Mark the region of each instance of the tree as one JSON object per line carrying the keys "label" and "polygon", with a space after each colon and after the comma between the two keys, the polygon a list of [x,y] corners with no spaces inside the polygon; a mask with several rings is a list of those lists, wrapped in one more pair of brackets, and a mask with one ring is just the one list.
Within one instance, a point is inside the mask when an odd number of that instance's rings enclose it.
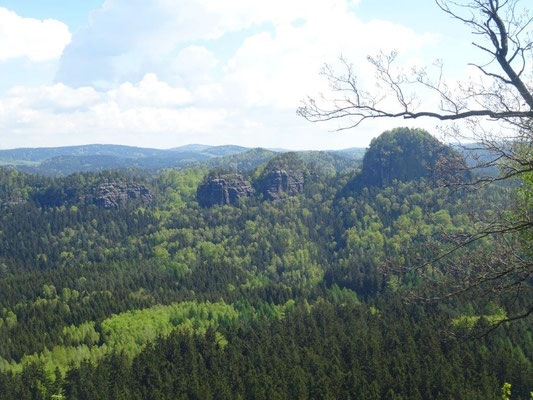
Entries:
{"label": "tree", "polygon": [[[435,0],[436,4],[442,11],[470,27],[477,40],[472,45],[490,57],[487,64],[469,63],[481,73],[482,77],[476,81],[449,83],[444,78],[444,63],[438,60],[432,67],[415,68],[408,73],[394,67],[398,53],[382,54],[375,57],[369,56],[368,60],[375,68],[377,79],[372,90],[365,89],[358,81],[352,65],[341,58],[345,71],[339,75],[329,64],[324,67],[322,73],[329,81],[332,91],[336,96],[333,100],[308,98],[296,113],[313,122],[340,120],[347,122],[338,130],[355,128],[365,121],[371,119],[393,118],[414,119],[426,117],[446,121],[462,120],[470,123],[468,133],[455,128],[451,134],[458,138],[471,139],[482,146],[482,150],[489,150],[495,156],[475,167],[483,167],[499,164],[503,160],[509,161],[507,173],[498,179],[504,179],[533,170],[531,151],[523,153],[512,151],[520,143],[522,149],[531,149],[532,142],[533,94],[533,38],[528,30],[533,21],[527,10],[518,11],[520,0],[473,0],[460,2],[449,0]],[[422,93],[435,95],[440,107],[436,109],[420,109]],[[480,123],[481,119],[496,121],[506,125],[496,132],[489,131]],[[395,100],[392,106],[389,99]]]}
{"label": "tree", "polygon": [[[338,120],[342,125],[339,130],[355,128],[367,120],[386,118],[416,119],[425,117],[445,121],[451,121],[451,125],[442,129],[449,139],[462,143],[464,148],[469,151],[469,166],[463,168],[475,170],[498,166],[500,173],[495,176],[480,175],[470,183],[452,182],[456,185],[478,188],[494,182],[517,180],[520,188],[513,197],[513,205],[485,219],[479,216],[484,226],[473,234],[449,238],[454,247],[431,262],[444,261],[449,273],[458,277],[453,285],[449,282],[444,292],[435,293],[430,297],[435,300],[456,295],[475,288],[497,291],[501,295],[510,291],[516,294],[532,290],[533,266],[532,234],[533,230],[532,184],[533,162],[533,36],[533,18],[519,0],[434,0],[441,11],[470,28],[475,39],[472,44],[481,53],[489,57],[486,63],[469,63],[479,74],[479,78],[465,82],[449,82],[445,78],[443,61],[437,61],[432,67],[414,68],[407,73],[396,67],[397,52],[367,58],[376,71],[375,86],[370,90],[361,85],[350,63],[341,58],[344,71],[340,74],[327,64],[321,73],[329,80],[334,99],[330,100],[323,96],[319,99],[307,98],[296,113],[312,122]],[[496,236],[500,242],[490,254],[470,254],[468,268],[445,257],[481,239]],[[533,305],[530,301],[522,311],[499,320],[494,327],[508,321],[533,315]],[[439,106],[434,109],[423,109],[421,96],[432,95]],[[441,168],[456,168],[459,166],[442,163]],[[418,269],[422,270],[428,264],[423,262]],[[466,126],[459,126],[458,121],[462,121]]]}

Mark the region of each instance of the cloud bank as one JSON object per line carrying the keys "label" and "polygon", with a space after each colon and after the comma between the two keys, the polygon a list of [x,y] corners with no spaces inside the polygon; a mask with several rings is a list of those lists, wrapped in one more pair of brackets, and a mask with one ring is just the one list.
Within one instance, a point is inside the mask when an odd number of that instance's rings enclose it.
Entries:
{"label": "cloud bank", "polygon": [[0,61],[4,61],[11,58],[26,57],[32,61],[39,62],[46,61],[58,58],[62,55],[64,49],[71,40],[71,35],[67,25],[59,21],[50,19],[42,21],[31,18],[23,18],[5,8],[0,7]]}
{"label": "cloud bank", "polygon": [[[311,125],[294,114],[304,96],[327,90],[327,85],[317,74],[324,62],[335,62],[341,54],[353,62],[362,76],[372,76],[365,59],[367,54],[396,49],[413,57],[420,56],[424,46],[438,40],[431,34],[419,34],[404,26],[381,20],[364,21],[358,20],[356,2],[343,0],[308,1],[204,0],[107,0],[102,7],[91,15],[90,24],[73,35],[70,43],[58,35],[49,46],[48,56],[61,54],[55,83],[30,88],[22,86],[13,88],[0,97],[0,129],[10,134],[1,147],[19,146],[21,142],[53,145],[97,142],[118,143],[167,147],[194,142],[218,144],[230,143],[276,147],[342,147],[346,145],[346,136],[327,134],[336,126]],[[377,132],[368,132],[351,144],[365,144]],[[45,56],[28,48],[25,55],[35,61]],[[39,24],[57,26],[54,21],[35,21]]]}

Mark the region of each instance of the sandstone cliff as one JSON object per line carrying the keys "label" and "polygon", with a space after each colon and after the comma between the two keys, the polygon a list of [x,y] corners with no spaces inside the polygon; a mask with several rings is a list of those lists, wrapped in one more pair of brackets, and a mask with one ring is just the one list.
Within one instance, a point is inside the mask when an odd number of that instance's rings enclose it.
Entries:
{"label": "sandstone cliff", "polygon": [[240,198],[253,196],[255,191],[251,186],[249,182],[245,180],[243,176],[239,174],[228,174],[215,177],[211,177],[204,183],[200,185],[197,190],[197,199],[200,205],[204,207],[210,207],[216,205],[236,204]]}
{"label": "sandstone cliff", "polygon": [[302,170],[285,170],[281,169],[279,170],[272,170],[265,176],[261,184],[262,192],[265,198],[269,200],[280,200],[284,195],[293,196],[304,191],[304,175]]}
{"label": "sandstone cliff", "polygon": [[102,182],[94,188],[94,192],[88,196],[93,198],[94,204],[106,208],[119,208],[124,206],[131,201],[137,201],[143,204],[148,204],[153,201],[153,196],[150,190],[146,187],[142,185],[134,183],[127,183],[121,182],[110,181],[106,182]]}

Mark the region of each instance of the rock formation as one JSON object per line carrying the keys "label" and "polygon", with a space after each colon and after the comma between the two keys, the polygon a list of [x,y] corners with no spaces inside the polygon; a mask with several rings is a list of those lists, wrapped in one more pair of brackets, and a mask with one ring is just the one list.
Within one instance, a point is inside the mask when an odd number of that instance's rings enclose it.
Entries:
{"label": "rock formation", "polygon": [[[448,146],[442,143],[422,129],[397,128],[386,132],[373,140],[363,159],[362,172],[358,179],[359,188],[371,186],[385,187],[392,184],[394,180],[406,182],[426,178],[437,179],[458,171],[465,170],[465,165],[464,157]],[[466,180],[470,178],[468,174],[461,174],[457,179]],[[452,179],[451,174],[447,179]],[[448,168],[442,167],[448,164]],[[453,163],[455,168],[450,167]]]}
{"label": "rock formation", "polygon": [[0,200],[0,208],[10,206],[15,206],[26,203],[28,201],[19,193],[15,193],[10,196],[6,196],[8,197]]}
{"label": "rock formation", "polygon": [[124,206],[131,201],[138,201],[144,204],[148,204],[153,200],[153,196],[150,190],[146,187],[140,184],[109,181],[101,183],[95,187],[93,196],[94,204],[106,208],[119,208]]}
{"label": "rock formation", "polygon": [[203,207],[210,207],[216,205],[236,204],[240,198],[253,196],[255,191],[251,186],[249,182],[245,180],[243,176],[239,174],[229,174],[216,177],[211,177],[204,183],[200,185],[197,190],[197,197],[199,204]]}
{"label": "rock formation", "polygon": [[281,169],[279,170],[273,170],[266,175],[262,183],[262,192],[266,199],[271,200],[280,200],[284,195],[293,196],[304,191],[304,175],[302,171],[285,170]]}

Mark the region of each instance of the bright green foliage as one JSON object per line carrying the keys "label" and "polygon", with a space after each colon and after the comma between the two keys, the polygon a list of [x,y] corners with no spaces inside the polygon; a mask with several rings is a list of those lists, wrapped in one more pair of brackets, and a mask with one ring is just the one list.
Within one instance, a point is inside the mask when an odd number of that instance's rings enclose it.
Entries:
{"label": "bright green foliage", "polygon": [[183,171],[169,170],[161,173],[158,179],[158,184],[162,189],[163,193],[162,194],[167,201],[164,208],[157,214],[163,217],[167,217],[173,213],[177,213],[180,210],[186,207],[186,202],[191,201],[196,193],[197,186],[203,179],[205,174],[205,170],[187,169]]}
{"label": "bright green foliage", "polygon": [[511,391],[511,384],[510,384],[506,382],[501,389],[502,394],[501,396],[502,400],[508,400],[510,399]]}
{"label": "bright green foliage", "polygon": [[495,312],[491,314],[479,316],[473,315],[464,315],[453,319],[451,322],[454,327],[464,327],[470,329],[472,329],[479,320],[483,319],[491,325],[496,324],[503,320],[507,318],[505,310],[500,307],[496,307]]}
{"label": "bright green foliage", "polygon": [[167,306],[158,305],[148,309],[128,311],[104,320],[101,325],[102,335],[104,342],[115,349],[122,349],[133,355],[137,353],[145,343],[155,340],[159,336],[165,336],[175,329],[185,329],[194,332],[205,332],[210,325],[228,324],[237,320],[239,316],[238,312],[230,305],[222,303],[204,303],[187,302],[183,303],[177,303]]}
{"label": "bright green foliage", "polygon": [[[323,158],[330,166],[323,172],[311,156],[300,158],[289,155],[278,157],[259,151],[273,161],[267,168],[301,168],[306,174],[304,193],[273,202],[251,197],[233,207],[200,208],[195,199],[196,188],[208,168],[178,171],[81,174],[55,180],[2,171],[0,178],[0,369],[0,398],[25,400],[30,398],[103,399],[317,398],[400,399],[500,398],[501,382],[511,382],[516,398],[528,398],[533,382],[533,341],[528,323],[504,324],[489,337],[473,343],[448,341],[445,332],[488,326],[498,318],[516,314],[527,301],[526,296],[496,299],[471,293],[438,305],[405,304],[405,295],[420,290],[425,283],[417,274],[402,272],[454,247],[449,234],[466,235],[477,228],[471,212],[480,208],[488,215],[507,199],[505,187],[485,188],[476,193],[460,193],[429,185],[421,192],[418,181],[392,181],[390,185],[351,190],[355,172],[334,160]],[[110,211],[84,202],[64,203],[57,201],[104,179],[142,182],[154,191],[154,203],[142,207],[134,205]],[[453,281],[439,261],[425,266],[425,275],[436,281]],[[450,263],[492,247],[490,236],[450,258]],[[267,171],[264,164],[246,176],[256,184]],[[234,159],[236,165],[257,164],[258,159]]]}
{"label": "bright green foliage", "polygon": [[64,346],[55,346],[52,351],[45,349],[40,355],[25,356],[20,364],[9,364],[4,360],[0,360],[0,368],[21,371],[23,366],[38,361],[43,363],[48,371],[53,371],[57,366],[63,371],[71,364],[78,365],[85,360],[95,362],[111,351],[122,351],[132,357],[138,354],[146,343],[154,341],[158,337],[167,335],[173,330],[178,329],[193,332],[205,333],[208,327],[234,323],[240,315],[232,306],[221,303],[204,303],[186,302],[177,303],[167,306],[158,305],[148,309],[130,311],[112,316],[101,323],[101,333],[102,345],[98,344],[100,340],[100,334],[94,330],[95,322],[87,322],[77,327],[73,326],[63,328],[63,338]]}
{"label": "bright green foliage", "polygon": [[100,334],[95,330],[95,323],[93,321],[84,323],[77,327],[73,325],[63,328],[63,340],[66,346],[78,346],[82,344],[89,346],[93,345],[99,342],[100,338]]}

